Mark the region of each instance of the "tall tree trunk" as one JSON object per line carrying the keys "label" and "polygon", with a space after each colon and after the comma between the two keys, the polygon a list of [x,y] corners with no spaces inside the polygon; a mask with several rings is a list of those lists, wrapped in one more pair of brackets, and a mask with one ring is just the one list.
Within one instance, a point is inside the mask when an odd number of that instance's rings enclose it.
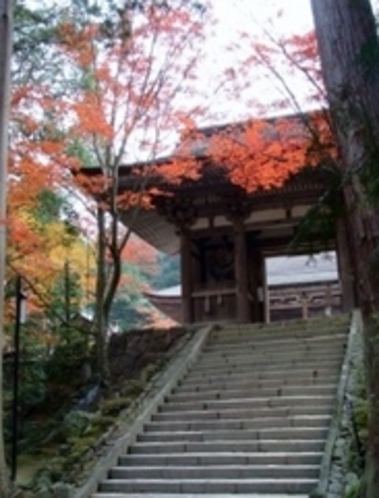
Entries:
{"label": "tall tree trunk", "polygon": [[108,316],[105,307],[105,295],[107,284],[107,280],[106,237],[106,222],[104,209],[98,206],[97,211],[98,245],[97,264],[96,294],[95,299],[95,313],[94,320],[96,339],[96,369],[102,383],[106,386],[109,380],[109,366],[107,344]]}
{"label": "tall tree trunk", "polygon": [[355,261],[359,287],[359,298],[364,320],[365,360],[369,402],[369,425],[368,450],[366,466],[366,498],[377,498],[379,494],[379,327],[377,316],[379,308],[379,215],[369,205],[367,199],[367,184],[362,183],[362,172],[369,167],[379,177],[379,48],[374,17],[369,0],[311,0],[325,83],[331,112],[340,148],[341,158],[341,166],[347,179],[344,195],[348,212],[350,229],[354,236]]}
{"label": "tall tree trunk", "polygon": [[2,354],[4,342],[4,291],[5,271],[6,229],[5,223],[6,217],[6,188],[7,172],[8,150],[8,130],[10,97],[9,93],[10,79],[11,39],[12,23],[11,10],[11,0],[0,0],[0,496],[6,498],[10,493],[9,481],[5,458],[3,434],[3,396],[2,387],[3,383],[2,374]]}
{"label": "tall tree trunk", "polygon": [[109,328],[110,315],[113,302],[122,274],[122,251],[129,239],[131,233],[129,229],[121,238],[119,232],[119,222],[115,204],[116,194],[114,194],[113,199],[111,227],[108,234],[109,240],[107,240],[107,221],[103,207],[98,207],[97,212],[98,246],[95,317],[96,337],[97,365],[97,370],[104,385],[108,385],[110,378],[110,372],[108,355],[107,350],[107,336]]}

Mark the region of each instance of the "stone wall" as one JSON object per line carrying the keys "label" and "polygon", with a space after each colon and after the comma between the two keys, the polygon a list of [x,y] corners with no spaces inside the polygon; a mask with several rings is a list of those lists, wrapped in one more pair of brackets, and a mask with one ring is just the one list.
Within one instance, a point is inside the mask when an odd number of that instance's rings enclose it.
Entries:
{"label": "stone wall", "polygon": [[132,331],[119,334],[113,334],[110,339],[108,351],[110,362],[110,366],[112,382],[116,382],[123,378],[132,377],[148,365],[165,358],[175,343],[187,332],[183,327],[175,327],[168,329],[145,329]]}
{"label": "stone wall", "polygon": [[363,342],[360,316],[356,313],[354,325],[357,329],[350,331],[350,339],[347,352],[347,356],[342,373],[340,389],[339,388],[335,417],[334,433],[330,464],[326,486],[325,498],[343,498],[359,484],[359,466],[360,450],[359,446],[360,440],[356,438],[355,418],[359,403],[361,402],[362,390],[363,360]]}

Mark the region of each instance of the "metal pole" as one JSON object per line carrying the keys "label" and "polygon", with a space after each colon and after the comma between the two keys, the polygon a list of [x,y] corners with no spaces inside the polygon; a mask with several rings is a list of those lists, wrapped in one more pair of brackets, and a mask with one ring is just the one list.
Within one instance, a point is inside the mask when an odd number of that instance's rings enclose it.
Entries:
{"label": "metal pole", "polygon": [[65,298],[65,313],[66,327],[68,328],[70,321],[71,317],[71,313],[70,284],[70,270],[69,263],[70,262],[66,261],[64,267],[64,276]]}
{"label": "metal pole", "polygon": [[3,343],[3,310],[4,292],[5,270],[6,229],[6,208],[8,147],[9,123],[10,97],[10,69],[11,47],[11,36],[12,24],[11,11],[11,0],[0,0],[0,350]]}
{"label": "metal pole", "polygon": [[17,275],[16,280],[16,316],[14,342],[14,360],[13,393],[12,420],[12,444],[11,467],[11,477],[12,481],[15,481],[17,472],[17,454],[18,432],[18,422],[19,390],[20,357],[20,331],[21,327],[23,310],[22,309],[24,297],[22,290],[22,280],[20,275]]}

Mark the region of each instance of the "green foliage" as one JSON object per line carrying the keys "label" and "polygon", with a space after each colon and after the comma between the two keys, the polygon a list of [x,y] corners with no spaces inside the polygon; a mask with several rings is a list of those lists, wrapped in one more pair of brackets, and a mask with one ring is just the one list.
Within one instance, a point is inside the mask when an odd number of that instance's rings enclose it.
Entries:
{"label": "green foliage", "polygon": [[101,433],[106,429],[111,426],[116,422],[117,418],[118,417],[102,414],[104,413],[99,413],[97,414],[96,414],[93,420],[93,427],[95,427]]}
{"label": "green foliage", "polygon": [[[49,309],[47,311],[47,317],[59,327],[62,324],[56,321],[58,316],[70,323],[71,318],[77,316],[80,311],[80,305],[82,297],[82,289],[80,283],[80,275],[70,271],[69,263],[66,263],[63,273],[55,280],[53,288],[51,290],[51,296]],[[70,340],[73,333],[76,339],[77,334],[74,327],[63,327],[63,326],[59,328],[59,332],[66,341]]]}
{"label": "green foliage", "polygon": [[72,334],[77,334],[77,339],[68,341],[60,344],[55,348],[53,353],[49,358],[46,364],[46,370],[47,380],[53,389],[57,391],[64,391],[79,387],[81,383],[80,375],[80,371],[83,360],[88,355],[88,346],[85,338],[76,331],[72,330]]}
{"label": "green foliage", "polygon": [[78,410],[76,410],[71,412],[65,417],[63,426],[62,431],[65,436],[67,440],[74,437],[79,437],[87,434],[92,424],[95,419],[95,415],[91,413]]}
{"label": "green foliage", "polygon": [[290,249],[295,250],[301,247],[311,253],[330,249],[330,243],[334,241],[337,227],[337,222],[344,214],[343,192],[344,180],[344,176],[334,163],[320,167],[321,180],[328,187],[318,202],[311,207],[306,215],[301,221],[295,234],[290,244]]}
{"label": "green foliage", "polygon": [[86,168],[92,167],[97,161],[92,152],[90,147],[86,146],[86,144],[81,140],[77,137],[73,137],[66,149],[66,153],[69,157],[73,157],[79,160],[80,164],[82,168]]}
{"label": "green foliage", "polygon": [[129,407],[133,399],[130,397],[122,397],[113,399],[106,400],[102,403],[101,410],[103,415],[108,416],[118,416],[120,413],[122,411]]}
{"label": "green foliage", "polygon": [[57,26],[62,13],[56,4],[40,2],[32,6],[25,0],[16,0],[14,8],[14,33],[12,75],[13,81],[18,84],[27,84],[27,85],[52,83],[54,92],[57,96],[62,92],[61,83],[65,79],[63,59],[55,44],[57,40]]}
{"label": "green foliage", "polygon": [[361,498],[361,492],[362,482],[365,466],[365,457],[368,440],[368,419],[369,405],[367,397],[367,391],[363,366],[355,373],[355,397],[351,412],[350,429],[350,445],[348,457],[348,470],[354,479],[349,481],[349,486],[345,498]]}
{"label": "green foliage", "polygon": [[180,258],[178,255],[172,256],[167,255],[163,253],[158,253],[158,272],[156,276],[152,279],[152,286],[157,289],[162,289],[178,285],[180,284]]}
{"label": "green foliage", "polygon": [[[32,359],[30,362],[25,364],[22,368],[20,382],[20,398],[22,402],[23,409],[26,413],[30,407],[31,408],[41,403],[45,398],[47,390],[46,385],[46,372],[43,363]],[[26,358],[23,359],[27,361]]]}
{"label": "green foliage", "polygon": [[142,296],[128,296],[124,294],[120,296],[120,291],[116,296],[112,305],[110,315],[110,322],[113,323],[118,324],[122,330],[129,330],[144,326],[145,322],[146,314],[140,310],[141,304]]}
{"label": "green foliage", "polygon": [[57,193],[51,190],[45,189],[39,193],[33,212],[36,219],[42,224],[48,224],[58,220],[64,200]]}
{"label": "green foliage", "polygon": [[149,364],[147,367],[145,367],[141,374],[141,382],[145,384],[161,369],[162,364],[158,361],[159,362]]}
{"label": "green foliage", "polygon": [[151,306],[142,292],[149,286],[152,279],[151,272],[149,268],[137,265],[137,263],[123,262],[123,272],[126,282],[118,288],[116,295],[112,304],[110,315],[110,322],[116,323],[120,326],[122,330],[130,330],[145,326],[147,321],[147,317]]}
{"label": "green foliage", "polygon": [[347,491],[344,496],[344,498],[362,498],[362,480],[358,480],[351,485],[350,485]]}
{"label": "green foliage", "polygon": [[367,443],[368,431],[367,433],[368,423],[368,414],[369,404],[367,398],[361,398],[357,400],[355,407],[355,422],[357,426],[358,431],[358,435],[360,439],[363,443]]}
{"label": "green foliage", "polygon": [[[374,207],[378,207],[379,203],[379,177],[378,173],[379,163],[379,149],[373,154],[366,154],[371,159],[364,161],[364,165],[358,173],[359,179],[364,187],[367,198],[368,204]],[[376,146],[376,142],[368,139],[366,149],[368,152],[372,147],[372,143]]]}
{"label": "green foliage", "polygon": [[62,463],[62,459],[56,458],[51,458],[48,463],[39,470],[34,477],[32,483],[32,488],[41,496],[41,491],[46,491],[50,489],[52,483],[61,481],[63,477]]}
{"label": "green foliage", "polygon": [[39,229],[41,232],[48,231],[50,225],[56,222],[60,222],[64,224],[64,231],[65,233],[64,240],[60,242],[66,247],[70,247],[74,241],[80,236],[75,224],[78,215],[71,205],[66,200],[62,195],[55,191],[47,189],[43,189],[37,197],[35,205],[32,209],[32,214],[39,225]]}

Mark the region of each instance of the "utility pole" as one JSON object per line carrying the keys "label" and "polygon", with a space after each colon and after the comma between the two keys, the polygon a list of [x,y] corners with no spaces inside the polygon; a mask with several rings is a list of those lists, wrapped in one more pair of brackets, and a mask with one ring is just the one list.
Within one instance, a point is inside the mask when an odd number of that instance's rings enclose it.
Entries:
{"label": "utility pole", "polygon": [[10,75],[12,35],[12,0],[0,0],[0,496],[7,497],[10,493],[10,489],[9,478],[5,458],[3,432],[3,412],[2,408],[3,400],[2,382],[3,376],[3,368],[2,355],[4,343],[4,294],[5,272],[6,234],[6,207],[8,148],[10,97]]}

